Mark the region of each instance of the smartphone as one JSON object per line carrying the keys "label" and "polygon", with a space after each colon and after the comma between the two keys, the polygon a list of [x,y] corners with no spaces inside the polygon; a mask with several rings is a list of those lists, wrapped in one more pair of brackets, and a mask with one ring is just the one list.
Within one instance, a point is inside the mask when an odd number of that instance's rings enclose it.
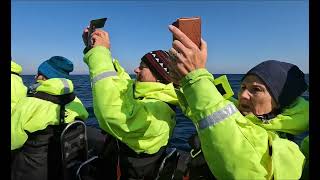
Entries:
{"label": "smartphone", "polygon": [[[200,48],[201,42],[201,18],[199,17],[181,17],[183,18],[179,18],[174,22],[171,24],[175,26],[180,30],[190,39]],[[175,36],[174,38],[173,36],[173,40],[176,40]]]}
{"label": "smartphone", "polygon": [[101,18],[99,19],[95,19],[90,21],[90,23],[88,35],[88,46],[90,47],[92,46],[91,35],[95,30],[95,29],[104,27],[105,23],[107,19],[108,18]]}

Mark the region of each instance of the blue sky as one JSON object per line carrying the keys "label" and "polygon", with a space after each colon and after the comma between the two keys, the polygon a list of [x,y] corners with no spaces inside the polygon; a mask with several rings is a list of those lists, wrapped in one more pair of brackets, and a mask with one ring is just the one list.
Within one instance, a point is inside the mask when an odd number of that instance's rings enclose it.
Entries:
{"label": "blue sky", "polygon": [[75,68],[73,74],[88,74],[88,69],[83,60],[82,51],[84,47],[81,36],[83,30],[89,23],[91,19],[107,17],[106,27],[102,28],[110,33],[112,57],[120,60],[122,65],[129,73],[133,73],[133,69],[138,65],[142,56],[149,51],[160,49],[167,50],[171,47],[172,36],[167,26],[180,17],[200,16],[202,20],[202,36],[208,45],[208,54],[207,69],[213,74],[228,73],[244,73],[257,64],[268,59],[276,59],[293,63],[299,66],[304,73],[309,73],[309,1],[258,1],[251,0],[241,1],[137,1],[77,1],[73,0],[65,1],[53,1],[11,0],[11,50],[12,58],[23,67],[23,74],[35,74],[37,68],[41,62],[48,59],[52,56],[58,55],[66,57],[73,61]]}

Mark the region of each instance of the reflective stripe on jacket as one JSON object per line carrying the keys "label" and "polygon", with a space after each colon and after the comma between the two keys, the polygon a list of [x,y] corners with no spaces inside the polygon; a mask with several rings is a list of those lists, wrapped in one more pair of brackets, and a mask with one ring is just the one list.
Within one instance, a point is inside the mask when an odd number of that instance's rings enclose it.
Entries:
{"label": "reflective stripe on jacket", "polygon": [[21,98],[26,96],[27,92],[27,88],[23,83],[22,78],[18,75],[16,74],[20,74],[22,71],[22,67],[18,64],[13,61],[11,61],[11,98],[11,113],[16,104]]}
{"label": "reflective stripe on jacket", "polygon": [[[16,108],[12,111],[11,118],[11,150],[17,149],[23,146],[28,138],[27,131],[31,133],[41,130],[45,129],[49,125],[57,125],[59,122],[59,117],[60,109],[59,105],[53,103],[49,101],[44,100],[33,97],[24,97],[16,104]],[[71,81],[67,79],[61,78],[54,78],[44,81],[39,81],[40,85],[37,87],[36,91],[44,92],[53,95],[60,95],[67,94],[73,92],[73,85]],[[74,121],[75,118],[79,118],[84,120],[88,117],[88,113],[82,103],[77,97],[75,100],[65,106],[66,112],[65,122],[68,123]]]}
{"label": "reflective stripe on jacket", "polygon": [[254,124],[240,113],[234,104],[228,100],[224,99],[213,84],[214,78],[206,69],[199,69],[190,73],[181,80],[181,84],[184,96],[178,96],[180,103],[186,107],[183,109],[187,116],[191,118],[197,128],[198,134],[200,138],[203,153],[211,171],[217,179],[298,179],[300,178],[305,158],[296,144],[288,140],[280,138],[274,133]]}
{"label": "reflective stripe on jacket", "polygon": [[163,146],[167,145],[170,136],[175,125],[175,113],[168,104],[178,105],[176,94],[172,83],[166,85],[158,82],[138,82],[131,80],[129,75],[126,73],[117,60],[112,61],[111,53],[107,48],[100,46],[93,48],[85,54],[84,60],[89,68],[92,86],[94,111],[101,128],[110,134],[119,139],[126,144],[136,152],[142,153],[154,154]]}

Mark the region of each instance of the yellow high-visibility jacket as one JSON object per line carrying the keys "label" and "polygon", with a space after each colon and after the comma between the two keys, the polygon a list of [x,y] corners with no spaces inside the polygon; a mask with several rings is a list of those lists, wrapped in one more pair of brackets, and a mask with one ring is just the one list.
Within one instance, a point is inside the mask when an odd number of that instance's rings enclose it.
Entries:
{"label": "yellow high-visibility jacket", "polygon": [[22,71],[22,67],[18,64],[13,61],[11,61],[11,112],[20,98],[25,97],[26,97],[27,92],[27,88],[23,83],[21,76],[20,78],[20,74]]}
{"label": "yellow high-visibility jacket", "polygon": [[211,73],[204,69],[198,69],[187,74],[181,81],[181,90],[184,94],[179,97],[179,101],[185,114],[192,120],[196,127],[201,142],[201,146],[204,156],[213,175],[218,179],[299,179],[301,175],[304,164],[305,158],[295,143],[286,139],[280,138],[275,132],[267,130],[260,126],[253,123],[249,118],[242,115],[236,107],[234,103],[224,98],[218,91],[214,84],[214,78]]}
{"label": "yellow high-visibility jacket", "polygon": [[[58,125],[60,117],[60,106],[52,102],[37,98],[33,97],[24,97],[19,100],[11,114],[11,150],[18,149],[24,145],[28,138],[27,132],[32,133],[47,128],[48,125]],[[53,95],[61,95],[71,93],[73,92],[73,86],[72,81],[64,78],[52,78],[44,81],[37,81],[41,84],[36,88],[36,91],[43,92]],[[65,121],[66,123],[73,122],[77,118],[84,120],[88,117],[88,113],[86,109],[78,98],[75,98],[73,101],[65,105],[66,114]]]}
{"label": "yellow high-visibility jacket", "polygon": [[88,51],[85,55],[84,60],[89,68],[92,86],[94,112],[98,120],[100,128],[117,138],[127,145],[133,150],[138,153],[142,153],[153,154],[159,151],[159,149],[167,144],[175,125],[175,113],[169,104],[174,105],[178,105],[178,100],[172,83],[166,85],[158,82],[137,82],[131,79],[121,66],[117,60],[112,61],[111,53],[109,49],[101,46],[97,46]]}

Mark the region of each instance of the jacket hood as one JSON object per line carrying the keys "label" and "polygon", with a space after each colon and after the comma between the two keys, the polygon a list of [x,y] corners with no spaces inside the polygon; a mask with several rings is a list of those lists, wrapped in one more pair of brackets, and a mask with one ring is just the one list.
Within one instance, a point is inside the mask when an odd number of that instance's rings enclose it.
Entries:
{"label": "jacket hood", "polygon": [[22,67],[18,64],[13,61],[11,61],[11,72],[13,72],[19,74],[22,72]]}

